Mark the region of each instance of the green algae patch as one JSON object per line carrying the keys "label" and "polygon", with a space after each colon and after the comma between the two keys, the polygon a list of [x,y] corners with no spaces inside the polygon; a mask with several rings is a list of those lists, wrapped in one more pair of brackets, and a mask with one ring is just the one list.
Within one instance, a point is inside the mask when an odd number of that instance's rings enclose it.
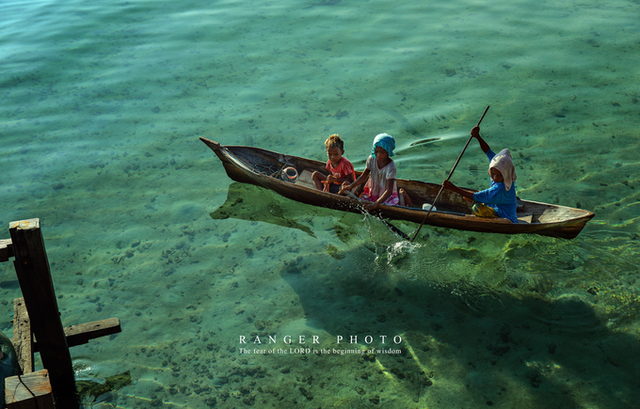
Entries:
{"label": "green algae patch", "polygon": [[330,244],[325,246],[325,249],[330,256],[332,257],[340,260],[345,258],[346,254],[333,245]]}
{"label": "green algae patch", "polygon": [[129,385],[132,383],[130,371],[126,371],[126,372],[105,378],[105,383],[103,384],[98,382],[85,380],[76,382],[76,388],[79,398],[83,401],[88,398],[93,398],[90,400],[95,401],[102,395],[109,392],[118,390],[125,386]]}

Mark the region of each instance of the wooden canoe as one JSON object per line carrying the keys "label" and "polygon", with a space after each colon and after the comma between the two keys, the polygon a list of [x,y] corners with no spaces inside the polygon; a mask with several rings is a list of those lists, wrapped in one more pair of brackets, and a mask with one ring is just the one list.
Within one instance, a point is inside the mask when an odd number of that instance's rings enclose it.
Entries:
{"label": "wooden canoe", "polygon": [[[315,188],[310,176],[315,170],[327,175],[325,163],[253,147],[241,146],[224,146],[214,141],[201,137],[202,141],[211,148],[222,162],[228,176],[237,182],[254,184],[274,191],[283,196],[293,200],[312,205],[359,213],[363,211],[359,202],[349,197],[320,191]],[[471,204],[456,193],[444,190],[436,204],[437,211],[432,211],[425,223],[429,225],[470,231],[509,234],[517,234],[528,233],[570,239],[576,237],[590,219],[594,216],[592,212],[580,209],[531,201],[518,200],[518,224],[505,219],[487,219],[474,216],[471,211]],[[374,214],[384,218],[421,223],[428,212],[421,208],[424,203],[432,203],[442,185],[410,180],[396,179],[398,188],[405,188],[414,203],[412,207],[381,205]],[[287,166],[297,169],[298,178],[293,182],[283,180],[283,171]]]}

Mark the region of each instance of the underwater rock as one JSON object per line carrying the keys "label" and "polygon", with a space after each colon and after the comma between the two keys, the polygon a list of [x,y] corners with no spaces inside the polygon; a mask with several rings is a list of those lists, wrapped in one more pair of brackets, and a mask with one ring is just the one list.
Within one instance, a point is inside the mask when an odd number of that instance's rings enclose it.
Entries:
{"label": "underwater rock", "polygon": [[339,110],[332,116],[338,120],[339,120],[343,118],[348,116],[349,114],[349,112],[345,110]]}
{"label": "underwater rock", "polygon": [[308,400],[313,400],[314,397],[313,397],[312,393],[306,390],[305,388],[301,386],[299,389],[303,396]]}
{"label": "underwater rock", "polygon": [[492,351],[494,355],[498,356],[502,356],[507,353],[510,349],[509,345],[497,345],[493,346],[491,345],[487,348]]}
{"label": "underwater rock", "polygon": [[362,357],[365,361],[374,362],[376,361],[376,355],[373,353],[367,353],[369,352],[362,354]]}
{"label": "underwater rock", "polygon": [[531,374],[529,377],[531,384],[534,388],[538,388],[542,382],[542,380],[539,374]]}
{"label": "underwater rock", "polygon": [[476,265],[481,263],[483,258],[481,253],[475,249],[452,248],[447,251],[447,260],[453,261],[462,259],[467,260],[472,264]]}
{"label": "underwater rock", "polygon": [[254,326],[260,331],[264,330],[266,328],[266,324],[261,320],[257,320],[254,322]]}
{"label": "underwater rock", "polygon": [[300,256],[295,259],[296,260],[284,261],[283,265],[282,270],[284,273],[295,274],[299,274],[302,272],[298,266],[301,264],[302,258]]}
{"label": "underwater rock", "polygon": [[325,249],[330,256],[332,257],[340,260],[345,258],[346,254],[333,245],[329,244],[325,246]]}
{"label": "underwater rock", "polygon": [[92,402],[95,402],[100,396],[113,391],[116,391],[132,383],[130,371],[126,371],[126,372],[108,377],[105,378],[105,382],[104,384],[94,381],[89,381],[85,380],[76,382],[76,389],[79,397],[83,400],[86,398],[92,398]]}
{"label": "underwater rock", "polygon": [[335,224],[333,228],[335,233],[339,240],[343,242],[344,243],[348,243],[353,237],[357,237],[357,233],[352,229],[349,229],[348,227],[337,224]]}
{"label": "underwater rock", "polygon": [[228,383],[229,382],[229,378],[225,376],[217,376],[219,377],[214,377],[212,380],[212,384],[215,386],[221,386]]}
{"label": "underwater rock", "polygon": [[117,390],[132,383],[130,371],[126,371],[126,372],[108,377],[106,378],[106,382],[105,384],[110,386],[113,390]]}

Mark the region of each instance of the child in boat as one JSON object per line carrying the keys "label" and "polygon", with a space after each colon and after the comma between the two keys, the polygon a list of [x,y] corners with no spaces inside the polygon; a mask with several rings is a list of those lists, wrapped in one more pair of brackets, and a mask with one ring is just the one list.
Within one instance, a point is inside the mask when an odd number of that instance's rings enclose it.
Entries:
{"label": "child in boat", "polygon": [[343,157],[344,151],[344,143],[338,134],[333,134],[326,139],[325,146],[328,158],[326,165],[326,169],[330,172],[328,176],[316,171],[312,175],[312,179],[317,189],[333,193],[339,193],[341,183],[349,183],[355,181],[355,173],[354,168],[350,161]]}
{"label": "child in boat", "polygon": [[472,209],[475,216],[488,218],[504,218],[508,219],[513,223],[517,223],[517,201],[514,183],[517,177],[511,155],[508,149],[504,149],[497,154],[492,151],[489,146],[480,136],[478,125],[471,130],[471,135],[478,140],[481,148],[485,153],[490,162],[489,168],[488,172],[491,178],[491,183],[489,189],[474,193],[460,189],[448,180],[443,181],[443,187],[474,201]]}
{"label": "child in boat", "polygon": [[376,136],[374,140],[371,156],[367,159],[366,168],[357,180],[351,183],[345,182],[342,187],[341,192],[345,190],[350,190],[366,181],[363,194],[359,198],[372,202],[363,206],[368,210],[375,210],[380,204],[391,205],[395,205],[399,204],[399,198],[396,183],[396,170],[395,163],[390,157],[394,155],[395,141],[391,135],[383,133]]}

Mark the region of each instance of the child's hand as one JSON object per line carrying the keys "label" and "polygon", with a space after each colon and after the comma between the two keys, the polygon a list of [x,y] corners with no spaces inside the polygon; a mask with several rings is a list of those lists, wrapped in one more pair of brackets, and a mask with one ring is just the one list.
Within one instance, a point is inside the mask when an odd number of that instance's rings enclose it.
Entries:
{"label": "child's hand", "polygon": [[334,183],[337,179],[336,177],[332,175],[328,175],[326,178],[327,183],[329,184]]}

